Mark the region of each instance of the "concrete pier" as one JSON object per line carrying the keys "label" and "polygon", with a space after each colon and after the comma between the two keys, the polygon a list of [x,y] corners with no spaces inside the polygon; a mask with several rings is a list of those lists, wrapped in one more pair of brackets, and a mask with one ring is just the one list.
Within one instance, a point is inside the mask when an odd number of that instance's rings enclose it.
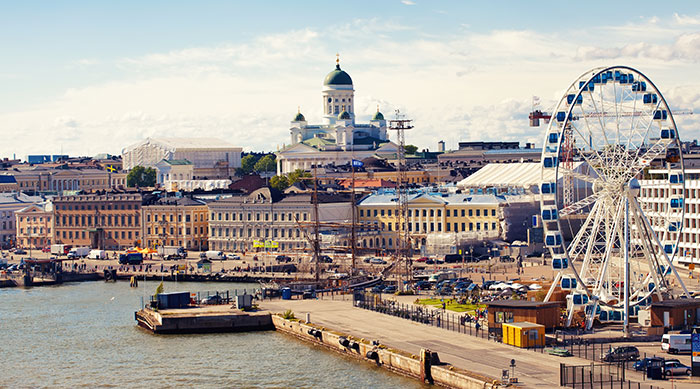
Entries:
{"label": "concrete pier", "polygon": [[245,312],[234,308],[230,305],[212,305],[179,309],[156,310],[145,308],[135,312],[135,319],[138,325],[156,334],[208,333],[274,330],[270,313],[266,311],[257,311]]}

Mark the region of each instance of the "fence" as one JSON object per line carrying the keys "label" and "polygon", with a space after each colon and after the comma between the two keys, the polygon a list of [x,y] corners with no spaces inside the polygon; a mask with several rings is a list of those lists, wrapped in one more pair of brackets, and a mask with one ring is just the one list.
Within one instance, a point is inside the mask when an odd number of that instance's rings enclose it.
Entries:
{"label": "fence", "polygon": [[356,307],[370,310],[441,328],[478,337],[485,339],[489,339],[489,334],[487,329],[479,322],[466,322],[463,315],[455,314],[440,310],[436,310],[425,307],[418,307],[412,304],[404,304],[391,300],[382,300],[379,295],[365,292],[355,292],[353,299]]}
{"label": "fence", "polygon": [[560,366],[560,386],[568,387],[578,389],[591,389],[598,388],[602,389],[606,388],[615,389],[650,389],[660,388],[662,387],[649,384],[631,381],[626,379],[625,374],[625,370],[621,364],[610,364],[604,363],[600,364],[592,363],[588,365],[572,366],[568,366],[562,363]]}

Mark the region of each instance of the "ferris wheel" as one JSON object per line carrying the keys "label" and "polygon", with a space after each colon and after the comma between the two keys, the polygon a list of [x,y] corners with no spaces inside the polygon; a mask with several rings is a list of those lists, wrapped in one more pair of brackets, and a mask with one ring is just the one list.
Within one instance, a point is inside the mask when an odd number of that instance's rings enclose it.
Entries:
{"label": "ferris wheel", "polygon": [[676,125],[666,101],[651,80],[637,70],[623,66],[593,69],[583,74],[570,86],[553,111],[543,144],[540,209],[545,243],[552,257],[551,266],[558,273],[544,301],[549,301],[557,287],[567,292],[567,327],[576,315],[589,329],[596,317],[602,322],[627,322],[640,308],[654,301],[671,298],[674,276],[684,293],[689,294],[673,265],[679,255],[678,244],[683,226],[685,185],[682,154]]}

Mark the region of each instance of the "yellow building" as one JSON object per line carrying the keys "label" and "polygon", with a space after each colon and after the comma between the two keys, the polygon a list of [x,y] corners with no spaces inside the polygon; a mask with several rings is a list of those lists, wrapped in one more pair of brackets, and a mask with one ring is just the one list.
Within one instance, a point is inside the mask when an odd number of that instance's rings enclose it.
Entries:
{"label": "yellow building", "polygon": [[545,326],[540,324],[525,322],[519,322],[515,323],[502,323],[502,329],[503,343],[514,346],[523,348],[536,347],[544,347],[545,343]]}
{"label": "yellow building", "polygon": [[168,197],[155,199],[142,207],[143,245],[150,248],[155,248],[159,246],[178,246],[190,250],[206,250],[208,246],[208,207],[203,201],[187,197],[180,198]]}
{"label": "yellow building", "polygon": [[[408,204],[407,227],[412,240],[412,246],[414,250],[426,245],[427,239],[430,235],[445,237],[459,237],[461,241],[472,240],[496,239],[500,236],[503,200],[493,195],[476,195],[430,192],[418,190],[408,195]],[[360,222],[375,224],[381,233],[373,238],[366,238],[357,243],[363,247],[374,248],[394,249],[397,232],[396,213],[398,209],[396,192],[392,190],[385,190],[367,196],[358,203],[358,214]]]}
{"label": "yellow building", "polygon": [[53,237],[53,207],[51,202],[44,202],[46,203],[33,204],[26,207],[15,212],[16,222],[16,246],[26,248],[40,249],[45,247],[51,245]]}

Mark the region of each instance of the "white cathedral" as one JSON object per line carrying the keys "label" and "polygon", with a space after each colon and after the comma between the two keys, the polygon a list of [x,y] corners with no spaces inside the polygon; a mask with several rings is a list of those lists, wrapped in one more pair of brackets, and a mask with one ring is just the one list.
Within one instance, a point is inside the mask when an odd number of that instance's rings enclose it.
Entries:
{"label": "white cathedral", "polygon": [[298,169],[309,170],[314,165],[325,165],[329,164],[342,165],[349,163],[353,159],[360,160],[378,153],[397,153],[397,145],[389,140],[387,132],[387,121],[378,109],[368,124],[359,124],[355,122],[354,98],[354,90],[351,77],[345,71],[341,70],[338,59],[336,59],[336,68],[325,77],[322,90],[323,124],[308,124],[302,113],[298,112],[291,122],[291,144],[277,152],[277,174],[285,174]]}

